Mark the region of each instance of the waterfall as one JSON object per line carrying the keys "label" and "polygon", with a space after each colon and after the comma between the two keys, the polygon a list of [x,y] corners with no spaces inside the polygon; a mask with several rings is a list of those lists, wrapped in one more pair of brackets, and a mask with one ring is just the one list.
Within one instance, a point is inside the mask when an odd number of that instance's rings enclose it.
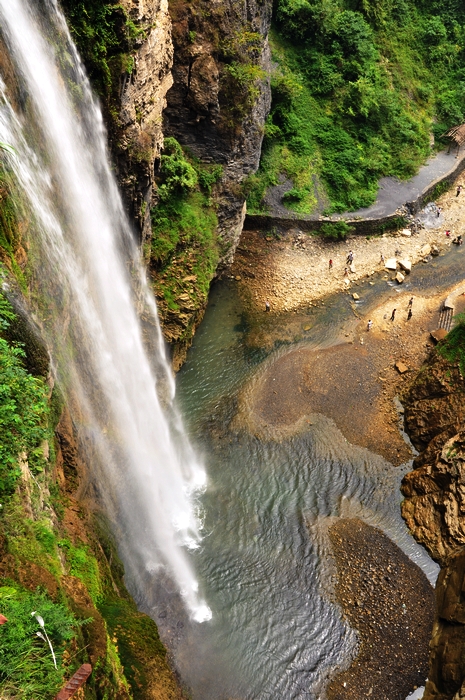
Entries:
{"label": "waterfall", "polygon": [[109,163],[103,120],[56,0],[32,3],[27,0],[0,0],[1,31],[19,82],[18,94],[12,97],[0,80],[0,140],[13,146],[17,155],[4,154],[4,159],[29,206],[33,235],[29,254],[34,258],[33,272],[40,324],[52,355],[54,375],[67,399],[82,447],[86,449],[90,475],[106,512],[113,523],[130,588],[137,596],[140,582],[165,572],[175,582],[193,618],[202,622],[212,615],[197,590],[198,586],[185,547],[197,548],[200,538],[195,493],[205,487],[205,473],[189,443],[174,405],[174,383],[166,357],[153,297],[149,290],[136,246]]}

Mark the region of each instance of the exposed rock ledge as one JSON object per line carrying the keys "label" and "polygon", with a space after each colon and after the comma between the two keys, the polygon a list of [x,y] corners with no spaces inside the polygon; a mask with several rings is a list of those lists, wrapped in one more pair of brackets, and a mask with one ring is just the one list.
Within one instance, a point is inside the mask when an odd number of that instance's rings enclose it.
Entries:
{"label": "exposed rock ledge", "polygon": [[436,588],[438,615],[434,625],[430,651],[430,663],[429,678],[423,700],[459,700],[465,696],[465,434],[463,427],[465,415],[465,395],[463,378],[459,366],[448,362],[436,352],[431,357],[404,395],[406,428],[415,446],[421,451],[413,465],[415,469],[404,477],[402,488],[405,499],[402,506],[402,513],[415,538],[426,547],[433,558],[440,563],[441,569]]}

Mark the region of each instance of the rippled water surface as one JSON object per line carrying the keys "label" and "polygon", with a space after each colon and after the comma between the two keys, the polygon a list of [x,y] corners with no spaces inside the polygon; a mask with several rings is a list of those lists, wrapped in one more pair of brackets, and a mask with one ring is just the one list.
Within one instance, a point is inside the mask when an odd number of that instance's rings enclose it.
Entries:
{"label": "rippled water surface", "polygon": [[[324,532],[332,517],[356,515],[385,530],[434,582],[436,567],[408,534],[399,513],[399,483],[408,466],[399,469],[368,450],[349,444],[331,420],[321,415],[311,415],[301,433],[283,441],[266,440],[234,424],[238,392],[271,358],[247,350],[244,344],[246,329],[233,282],[222,282],[214,288],[207,313],[178,381],[179,400],[194,442],[203,454],[209,477],[209,487],[203,498],[204,544],[193,558],[204,594],[213,612],[213,620],[200,626],[189,622],[178,609],[163,604],[155,614],[185,682],[191,687],[194,700],[221,700],[319,698],[327,675],[351,656],[357,640],[326,592],[332,571]],[[415,268],[403,289],[425,295],[462,279],[463,250],[453,249],[448,255]],[[314,347],[334,343],[341,329],[355,323],[348,295],[337,295],[319,310],[311,332],[295,340]],[[365,309],[397,294],[380,276],[375,285],[362,284]],[[273,354],[286,351],[280,346]]]}

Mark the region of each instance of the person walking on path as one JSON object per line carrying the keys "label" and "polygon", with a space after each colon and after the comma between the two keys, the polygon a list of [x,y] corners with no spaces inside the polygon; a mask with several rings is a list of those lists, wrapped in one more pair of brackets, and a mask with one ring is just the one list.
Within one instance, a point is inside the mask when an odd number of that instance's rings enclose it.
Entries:
{"label": "person walking on path", "polygon": [[462,189],[462,185],[458,185],[456,193],[456,197],[458,197],[460,194]]}
{"label": "person walking on path", "polygon": [[411,309],[413,305],[413,303],[414,297],[411,297],[408,303],[408,309]]}
{"label": "person walking on path", "polygon": [[442,208],[438,206],[437,207],[437,217],[440,217],[441,211],[442,213]]}
{"label": "person walking on path", "polygon": [[350,250],[347,257],[347,263],[350,264],[352,263],[354,258],[354,254],[352,250]]}
{"label": "person walking on path", "polygon": [[348,269],[349,268],[345,267],[344,272],[344,277],[348,277]]}
{"label": "person walking on path", "polygon": [[270,310],[270,303],[267,299],[265,302],[265,312],[269,312]]}
{"label": "person walking on path", "polygon": [[407,321],[409,321],[412,317],[413,313],[412,315],[412,308],[409,308],[408,311]]}
{"label": "person walking on path", "polygon": [[373,325],[373,323],[371,319],[370,319],[367,324],[367,331],[370,331]]}
{"label": "person walking on path", "polygon": [[396,308],[394,308],[391,315],[390,320],[393,321],[395,320]]}
{"label": "person walking on path", "polygon": [[331,258],[329,261],[329,270],[331,270],[333,266],[333,261]]}
{"label": "person walking on path", "polygon": [[383,254],[381,251],[380,256],[380,263],[384,265],[385,261],[385,259]]}

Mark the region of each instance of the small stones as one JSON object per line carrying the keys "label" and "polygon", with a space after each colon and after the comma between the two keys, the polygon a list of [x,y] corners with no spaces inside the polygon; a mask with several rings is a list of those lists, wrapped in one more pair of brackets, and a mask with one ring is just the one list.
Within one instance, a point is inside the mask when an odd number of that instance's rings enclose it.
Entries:
{"label": "small stones", "polygon": [[409,369],[407,365],[401,361],[397,361],[395,364],[395,367],[400,374],[404,374],[404,373],[408,372]]}

